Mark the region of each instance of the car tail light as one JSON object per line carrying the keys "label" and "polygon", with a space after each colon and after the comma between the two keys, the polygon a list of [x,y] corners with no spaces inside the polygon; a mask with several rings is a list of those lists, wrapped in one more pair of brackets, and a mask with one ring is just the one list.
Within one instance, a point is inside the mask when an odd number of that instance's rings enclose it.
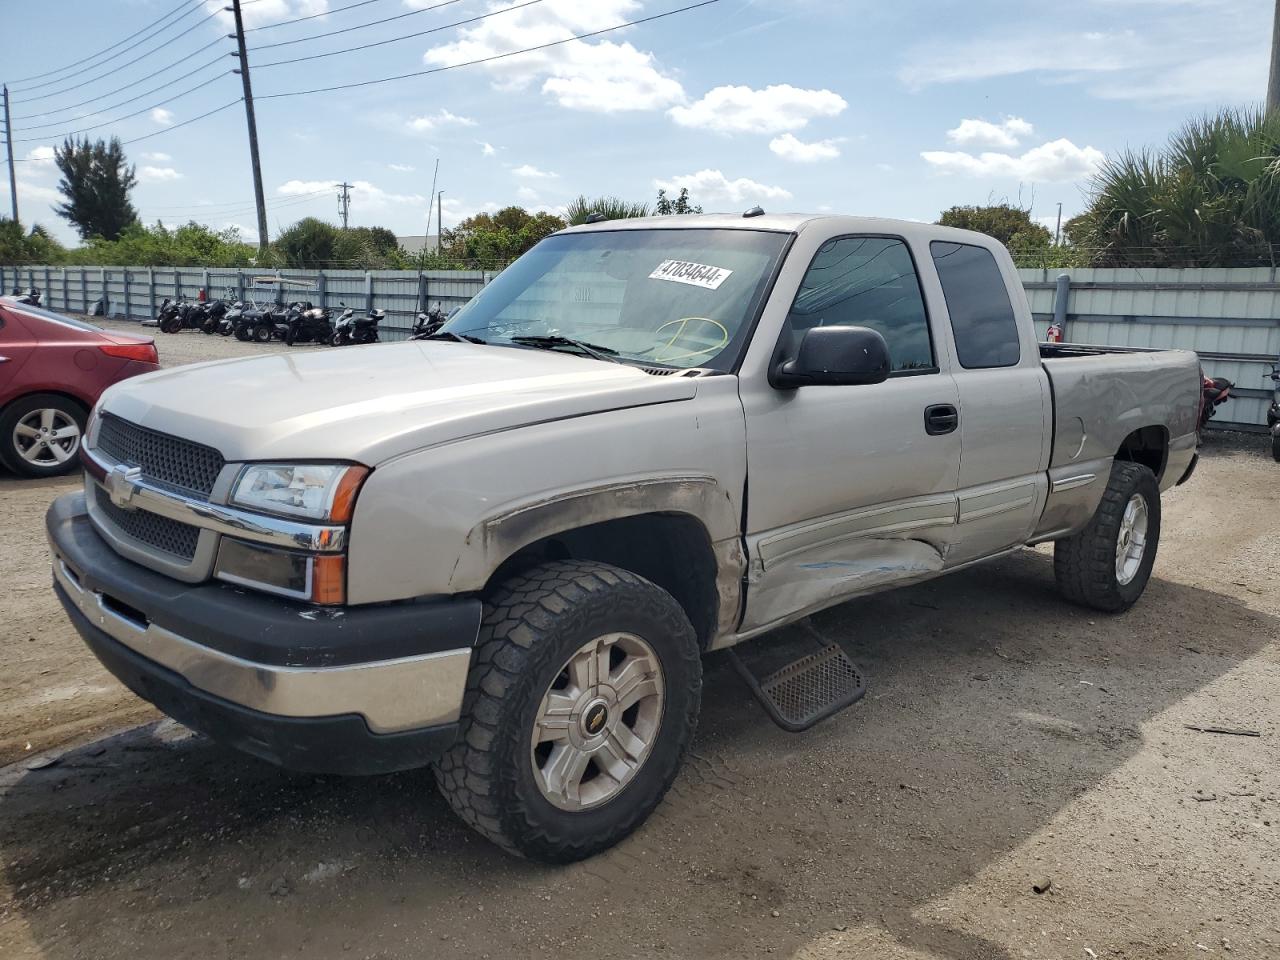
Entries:
{"label": "car tail light", "polygon": [[154,341],[147,341],[110,343],[101,344],[99,348],[105,355],[148,363],[158,364],[158,354]]}

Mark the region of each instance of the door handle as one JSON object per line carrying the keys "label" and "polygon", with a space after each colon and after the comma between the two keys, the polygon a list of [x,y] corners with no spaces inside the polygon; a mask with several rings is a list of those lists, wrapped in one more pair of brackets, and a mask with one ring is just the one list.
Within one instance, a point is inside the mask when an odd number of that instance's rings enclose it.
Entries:
{"label": "door handle", "polygon": [[924,419],[927,435],[940,435],[950,433],[957,429],[959,422],[959,411],[953,404],[936,404],[925,408]]}

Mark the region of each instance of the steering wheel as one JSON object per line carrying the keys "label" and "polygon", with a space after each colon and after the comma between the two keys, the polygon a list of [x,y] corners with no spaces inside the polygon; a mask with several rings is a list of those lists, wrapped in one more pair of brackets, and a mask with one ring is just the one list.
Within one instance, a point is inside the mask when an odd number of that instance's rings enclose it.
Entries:
{"label": "steering wheel", "polygon": [[655,347],[652,359],[660,363],[669,363],[713,356],[727,346],[731,338],[728,330],[721,322],[705,317],[686,317],[670,320],[660,325],[655,332],[655,338],[662,342]]}

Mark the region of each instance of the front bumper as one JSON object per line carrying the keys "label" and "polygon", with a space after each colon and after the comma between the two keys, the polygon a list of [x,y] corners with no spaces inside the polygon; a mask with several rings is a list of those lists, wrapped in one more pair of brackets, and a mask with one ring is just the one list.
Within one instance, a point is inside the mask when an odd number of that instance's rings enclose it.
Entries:
{"label": "front bumper", "polygon": [[375,773],[421,766],[438,757],[454,737],[481,613],[477,599],[444,599],[362,607],[320,608],[215,583],[188,585],[155,573],[116,554],[95,531],[88,517],[83,493],[56,499],[45,520],[53,558],[54,589],[76,628],[103,664],[129,688],[181,722],[223,742],[289,768],[315,772]]}

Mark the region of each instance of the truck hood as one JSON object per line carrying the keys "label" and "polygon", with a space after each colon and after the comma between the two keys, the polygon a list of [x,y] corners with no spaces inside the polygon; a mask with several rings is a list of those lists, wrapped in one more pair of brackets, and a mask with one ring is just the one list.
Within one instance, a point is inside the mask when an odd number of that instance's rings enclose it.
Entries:
{"label": "truck hood", "polygon": [[228,461],[310,459],[348,460],[371,465],[433,445],[537,423],[645,405],[692,399],[697,381],[678,374],[655,376],[635,367],[555,352],[438,341],[412,342],[291,352],[187,366],[133,378],[106,391],[99,409],[148,428],[214,446]]}

